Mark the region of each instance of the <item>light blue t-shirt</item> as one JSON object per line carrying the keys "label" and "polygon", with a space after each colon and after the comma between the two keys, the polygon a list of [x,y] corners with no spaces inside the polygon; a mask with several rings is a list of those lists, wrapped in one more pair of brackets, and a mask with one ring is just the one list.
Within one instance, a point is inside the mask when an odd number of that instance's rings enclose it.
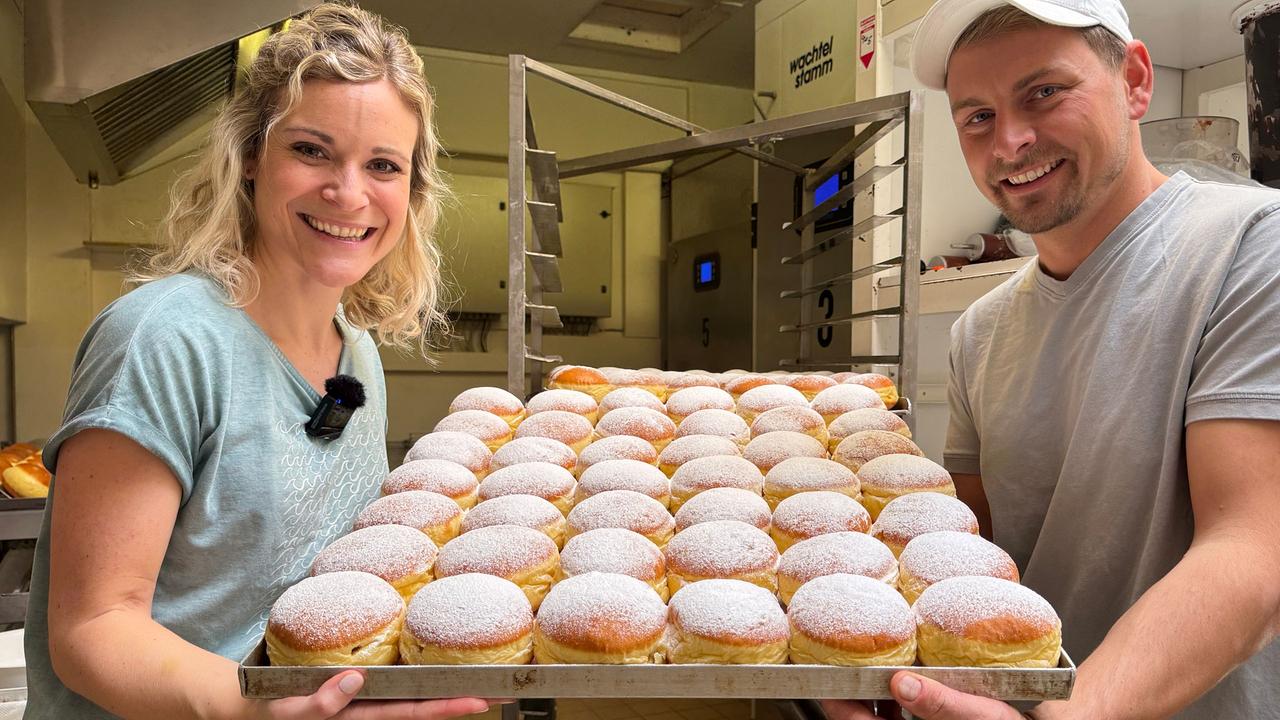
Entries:
{"label": "light blue t-shirt", "polygon": [[[302,428],[321,398],[271,340],[242,310],[228,305],[226,294],[216,282],[197,274],[182,274],[145,284],[105,308],[86,333],[77,354],[63,424],[44,448],[45,463],[55,474],[60,444],[83,429],[104,428],[126,435],[166,463],[181,486],[181,504],[156,584],[152,614],[154,619],[189,642],[224,657],[240,660],[263,634],[270,606],[283,590],[306,576],[314,555],[350,529],[357,513],[375,499],[387,471],[385,384],[380,359],[369,333],[351,327],[339,311],[335,322],[345,340],[337,372],[357,377],[368,395],[338,440],[311,439]],[[52,671],[48,649],[49,517],[58,494],[55,476],[37,546],[26,627],[29,720],[113,717],[63,685]],[[122,487],[115,501],[129,503],[128,487]]]}

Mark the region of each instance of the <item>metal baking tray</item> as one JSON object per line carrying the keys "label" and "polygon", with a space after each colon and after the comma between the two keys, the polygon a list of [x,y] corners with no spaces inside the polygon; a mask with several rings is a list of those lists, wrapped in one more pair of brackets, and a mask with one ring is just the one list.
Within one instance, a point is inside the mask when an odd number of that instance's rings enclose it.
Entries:
{"label": "metal baking tray", "polygon": [[[390,666],[357,668],[367,675],[360,697],[368,699],[421,699],[464,696],[514,698],[614,698],[889,699],[889,681],[895,672],[907,669],[965,692],[1005,700],[1048,700],[1069,698],[1077,669],[1064,649],[1056,669],[1001,669],[946,667],[872,667],[854,668],[812,665],[508,665]],[[261,641],[242,661],[238,671],[243,696],[262,699],[311,694],[345,667],[268,666],[265,643]]]}

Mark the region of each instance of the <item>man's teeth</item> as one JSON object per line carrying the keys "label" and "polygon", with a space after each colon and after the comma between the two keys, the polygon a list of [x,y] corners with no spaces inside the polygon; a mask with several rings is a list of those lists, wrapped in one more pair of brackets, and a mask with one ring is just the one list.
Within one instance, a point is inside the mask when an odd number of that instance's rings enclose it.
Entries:
{"label": "man's teeth", "polygon": [[1037,179],[1048,173],[1059,165],[1061,161],[1055,161],[1023,174],[1007,178],[1009,183],[1015,185],[1023,184]]}
{"label": "man's teeth", "polygon": [[347,228],[329,224],[318,220],[310,216],[304,216],[306,222],[312,227],[325,233],[337,237],[346,238],[363,237],[369,228]]}

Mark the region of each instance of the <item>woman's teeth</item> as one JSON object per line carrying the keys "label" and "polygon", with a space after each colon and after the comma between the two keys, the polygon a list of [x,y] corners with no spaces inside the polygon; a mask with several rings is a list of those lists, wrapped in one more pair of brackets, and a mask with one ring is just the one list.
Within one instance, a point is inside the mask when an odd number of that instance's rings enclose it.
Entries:
{"label": "woman's teeth", "polygon": [[1061,163],[1061,160],[1052,162],[1023,174],[1007,178],[1008,182],[1013,185],[1020,185],[1038,179],[1054,169]]}
{"label": "woman's teeth", "polygon": [[320,231],[335,237],[347,239],[362,237],[368,232],[369,228],[350,228],[333,225],[316,219],[310,216],[303,215],[304,218],[308,225]]}

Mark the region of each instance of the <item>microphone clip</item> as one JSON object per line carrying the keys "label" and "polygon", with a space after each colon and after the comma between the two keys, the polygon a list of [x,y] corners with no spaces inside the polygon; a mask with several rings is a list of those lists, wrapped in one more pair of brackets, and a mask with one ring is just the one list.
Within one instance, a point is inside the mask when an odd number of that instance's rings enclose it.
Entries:
{"label": "microphone clip", "polygon": [[366,397],[362,384],[354,377],[340,374],[325,380],[325,394],[304,427],[306,434],[319,439],[332,440],[340,436],[356,410],[365,403]]}

